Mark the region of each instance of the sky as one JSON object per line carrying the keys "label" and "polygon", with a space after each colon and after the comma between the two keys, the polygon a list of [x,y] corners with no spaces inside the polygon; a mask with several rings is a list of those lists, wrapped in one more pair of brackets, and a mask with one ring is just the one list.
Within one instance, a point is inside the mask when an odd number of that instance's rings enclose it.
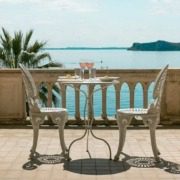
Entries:
{"label": "sky", "polygon": [[[150,42],[158,40],[165,40],[173,42],[180,42],[180,0],[0,0],[0,27],[3,27],[13,35],[14,32],[21,30],[24,34],[31,29],[35,30],[32,38],[41,41],[47,41],[47,47],[66,47],[73,46],[78,47],[82,46],[91,47],[101,47],[114,46],[127,47],[131,46],[133,42]],[[0,34],[3,32],[0,28]]]}

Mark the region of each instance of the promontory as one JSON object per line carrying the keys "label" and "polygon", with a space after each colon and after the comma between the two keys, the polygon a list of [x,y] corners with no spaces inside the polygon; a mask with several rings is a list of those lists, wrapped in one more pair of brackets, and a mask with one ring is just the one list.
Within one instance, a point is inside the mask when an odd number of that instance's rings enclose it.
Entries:
{"label": "promontory", "polygon": [[161,40],[157,40],[159,41],[144,43],[133,43],[133,45],[129,48],[128,49],[128,50],[141,51],[180,51],[180,43],[175,43]]}

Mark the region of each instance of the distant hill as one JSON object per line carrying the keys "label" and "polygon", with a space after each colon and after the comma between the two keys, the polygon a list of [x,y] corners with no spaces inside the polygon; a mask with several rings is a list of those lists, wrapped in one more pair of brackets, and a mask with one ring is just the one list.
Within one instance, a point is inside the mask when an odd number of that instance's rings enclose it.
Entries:
{"label": "distant hill", "polygon": [[159,40],[155,42],[143,43],[133,43],[133,45],[129,48],[128,49],[128,50],[141,51],[179,51],[180,49],[180,43],[174,43],[161,40]]}
{"label": "distant hill", "polygon": [[43,48],[43,50],[118,50],[127,49],[127,47],[65,47],[61,48]]}

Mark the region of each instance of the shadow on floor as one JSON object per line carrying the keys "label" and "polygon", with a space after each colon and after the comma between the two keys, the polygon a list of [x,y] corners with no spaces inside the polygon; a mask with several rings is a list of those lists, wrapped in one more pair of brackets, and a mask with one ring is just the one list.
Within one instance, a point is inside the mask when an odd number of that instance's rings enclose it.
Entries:
{"label": "shadow on floor", "polygon": [[114,161],[107,159],[95,158],[91,158],[93,159],[80,159],[69,161],[70,162],[66,161],[64,164],[64,170],[70,171],[76,173],[82,174],[97,175],[103,175],[120,173],[121,172],[126,171],[131,167],[124,161]]}
{"label": "shadow on floor", "polygon": [[23,169],[28,170],[33,170],[37,168],[38,168],[38,166],[45,164],[59,164],[64,162],[65,161],[63,157],[59,154],[51,155],[42,155],[38,153],[36,153],[36,156],[32,159],[24,164],[22,167]]}
{"label": "shadow on floor", "polygon": [[144,157],[130,156],[124,153],[123,152],[124,158],[118,161],[115,161],[107,159],[99,158],[79,159],[68,161],[65,160],[60,154],[50,155],[41,155],[37,153],[35,157],[31,160],[25,163],[22,167],[23,169],[28,170],[33,170],[44,164],[57,164],[64,163],[64,170],[80,174],[97,175],[104,175],[120,173],[128,170],[132,167],[141,168],[158,168],[170,173],[175,174],[180,174],[180,164],[168,161],[164,159],[160,159],[160,162],[156,162],[153,157]]}
{"label": "shadow on floor", "polygon": [[173,162],[167,161],[163,159],[160,160],[160,162],[156,162],[153,157],[145,157],[127,156],[129,155],[123,153],[125,157],[121,160],[119,161],[113,161],[106,159],[98,159],[100,158],[94,159],[83,159],[73,160],[69,162],[67,161],[64,162],[64,170],[70,171],[75,173],[93,175],[104,175],[120,173],[128,170],[132,167],[141,168],[159,168],[167,172],[174,174],[180,174],[180,164],[177,164]]}
{"label": "shadow on floor", "polygon": [[144,168],[158,168],[162,169],[167,172],[175,174],[180,174],[180,164],[179,164],[169,161],[166,160],[161,158],[159,162],[156,162],[153,157],[144,157],[130,156],[124,153],[121,153],[124,155],[124,159],[121,161],[126,161],[128,165],[129,164],[131,167]]}

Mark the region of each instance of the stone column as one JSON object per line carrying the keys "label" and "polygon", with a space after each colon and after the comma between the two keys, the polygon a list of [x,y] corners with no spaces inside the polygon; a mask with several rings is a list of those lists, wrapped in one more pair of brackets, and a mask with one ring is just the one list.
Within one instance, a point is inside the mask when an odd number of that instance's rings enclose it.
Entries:
{"label": "stone column", "polygon": [[107,119],[107,110],[106,112],[107,104],[107,99],[106,94],[107,96],[107,87],[104,85],[101,86],[102,90],[102,114],[101,115],[102,119],[105,119],[103,120]]}
{"label": "stone column", "polygon": [[120,84],[116,84],[115,87],[115,93],[116,101],[115,99],[116,103],[116,110],[119,109],[120,109],[120,93],[121,85]]}
{"label": "stone column", "polygon": [[148,107],[148,85],[147,84],[149,83],[145,82],[147,83],[143,83],[143,107],[146,108]]}
{"label": "stone column", "polygon": [[80,113],[80,85],[74,85],[75,87],[75,119],[77,120],[81,120]]}
{"label": "stone column", "polygon": [[66,108],[66,87],[68,86],[61,84],[60,87],[61,87],[62,101],[62,107],[65,108]]}
{"label": "stone column", "polygon": [[130,96],[130,108],[134,108],[134,84],[132,83],[127,83],[129,84]]}

